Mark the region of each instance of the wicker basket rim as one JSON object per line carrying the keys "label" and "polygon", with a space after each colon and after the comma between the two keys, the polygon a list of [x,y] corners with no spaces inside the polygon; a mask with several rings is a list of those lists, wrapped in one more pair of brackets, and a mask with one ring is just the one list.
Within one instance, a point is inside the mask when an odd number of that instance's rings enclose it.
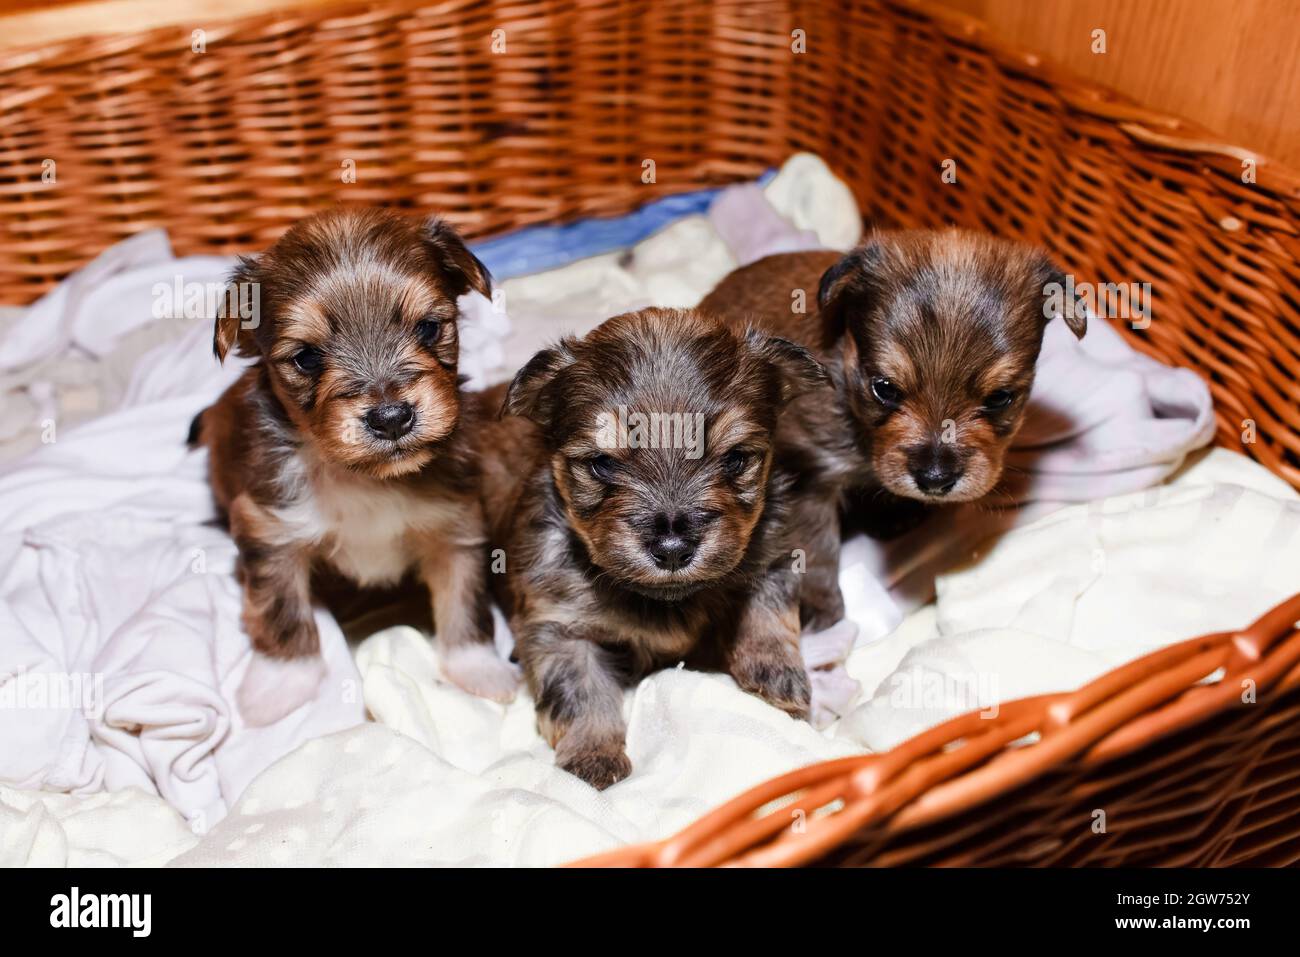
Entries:
{"label": "wicker basket rim", "polygon": [[[1047,57],[999,38],[984,22],[965,12],[942,7],[929,0],[881,0],[886,4],[937,24],[954,42],[975,43],[1000,55],[1005,65],[1052,84],[1071,108],[1115,122],[1122,131],[1141,142],[1164,149],[1196,154],[1221,167],[1252,159],[1260,170],[1268,169],[1269,188],[1300,198],[1300,170],[1252,150],[1234,144],[1191,120],[1169,112],[1145,109],[1128,97],[1102,84],[1077,77]],[[123,53],[173,34],[181,28],[173,24],[136,32],[78,35],[50,44],[14,47],[0,52],[0,73],[39,64],[64,67],[101,57],[109,52]],[[344,3],[326,8],[289,8],[266,14],[215,21],[209,35],[215,41],[234,28],[285,33],[314,22],[327,30],[332,23],[341,27],[375,17],[390,17],[394,11],[409,12],[430,8],[429,0],[392,0],[388,4]],[[41,94],[31,90],[11,94],[26,101]],[[609,17],[626,15],[624,11],[611,5],[604,13]],[[0,109],[6,105],[7,98],[0,98]]]}

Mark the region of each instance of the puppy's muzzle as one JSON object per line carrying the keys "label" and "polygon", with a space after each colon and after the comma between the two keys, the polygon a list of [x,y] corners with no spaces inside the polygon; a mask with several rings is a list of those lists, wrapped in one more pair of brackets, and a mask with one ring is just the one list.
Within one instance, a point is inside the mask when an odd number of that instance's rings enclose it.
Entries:
{"label": "puppy's muzzle", "polygon": [[388,402],[375,407],[368,411],[364,417],[367,428],[378,437],[391,440],[397,440],[410,432],[416,419],[413,407],[408,402]]}
{"label": "puppy's muzzle", "polygon": [[964,470],[956,453],[945,444],[935,444],[908,451],[908,467],[912,478],[918,489],[925,494],[938,497],[944,496],[951,492],[963,475]]}
{"label": "puppy's muzzle", "polygon": [[700,540],[699,525],[688,515],[679,513],[671,516],[666,513],[660,513],[655,516],[650,533],[645,542],[647,551],[657,567],[669,571],[679,571],[689,566],[693,559]]}

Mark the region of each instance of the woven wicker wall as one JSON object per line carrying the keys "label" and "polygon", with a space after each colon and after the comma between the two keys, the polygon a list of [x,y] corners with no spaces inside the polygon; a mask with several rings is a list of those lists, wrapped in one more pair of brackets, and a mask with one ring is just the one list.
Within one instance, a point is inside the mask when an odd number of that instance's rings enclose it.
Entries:
{"label": "woven wicker wall", "polygon": [[[1217,144],[1206,132],[1117,103],[983,37],[972,22],[903,2],[615,2],[611,0],[448,2],[422,5],[398,2],[213,25],[195,53],[189,29],[95,38],[0,55],[0,302],[27,302],[115,241],[144,228],[166,226],[179,253],[260,249],[312,208],[340,201],[442,211],[474,237],[534,224],[622,212],[663,194],[753,176],[800,148],[819,152],[852,185],[869,222],[930,226],[948,221],[1045,244],[1083,281],[1153,283],[1154,322],[1134,339],[1145,350],[1203,372],[1214,384],[1222,443],[1244,450],[1300,486],[1300,178],[1262,162],[1254,184],[1242,183],[1242,151]],[[956,160],[957,183],[942,182],[941,163]],[[641,181],[645,160],[655,161],[656,183]],[[345,163],[355,164],[356,182],[344,182]]]}

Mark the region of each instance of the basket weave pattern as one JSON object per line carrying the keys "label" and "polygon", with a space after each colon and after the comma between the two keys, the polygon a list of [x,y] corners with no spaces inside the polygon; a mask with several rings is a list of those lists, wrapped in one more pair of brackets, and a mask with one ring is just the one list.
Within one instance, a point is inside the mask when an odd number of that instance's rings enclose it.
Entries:
{"label": "basket weave pattern", "polygon": [[[472,237],[535,224],[625,212],[661,194],[753,177],[800,148],[817,152],[850,183],[870,223],[910,226],[951,222],[1044,244],[1082,281],[1153,283],[1153,320],[1135,343],[1166,361],[1198,369],[1212,381],[1221,438],[1300,487],[1300,177],[1260,160],[1253,185],[1242,182],[1244,152],[1178,120],[1153,115],[1047,69],[1032,56],[1000,48],[971,21],[902,2],[618,2],[614,0],[449,1],[427,5],[399,2],[213,24],[196,54],[190,29],[85,38],[0,59],[0,216],[4,225],[0,302],[26,302],[119,239],[148,227],[166,227],[178,254],[259,250],[307,212],[338,201],[443,211]],[[940,180],[945,159],[955,160],[956,184]],[[655,161],[655,183],[641,182],[646,159]]]}
{"label": "basket weave pattern", "polygon": [[[1147,329],[1127,330],[1137,348],[1206,376],[1215,395],[1220,442],[1252,456],[1298,487],[1300,475],[1300,176],[1260,159],[1243,183],[1251,155],[1186,122],[1147,112],[1000,44],[971,20],[906,0],[721,0],[707,5],[683,0],[450,0],[424,4],[396,1],[207,25],[197,53],[191,29],[91,37],[0,57],[0,303],[28,303],[113,243],[146,228],[166,227],[177,254],[245,252],[264,248],[303,214],[341,201],[443,213],[473,238],[533,225],[623,213],[662,195],[751,178],[800,149],[819,153],[852,188],[870,225],[931,226],[949,222],[1045,245],[1082,282],[1151,282],[1153,317]],[[1004,704],[997,720],[961,717],[886,753],[805,768],[738,798],[663,845],[623,850],[605,862],[648,864],[781,863],[1288,863],[1300,860],[1300,608],[1293,602],[1240,634],[1210,636],[1160,651],[1070,694]],[[1260,703],[1241,706],[1241,680],[1256,682]],[[1110,812],[1105,835],[1089,827],[1096,808]],[[943,182],[944,161],[955,160],[956,183]]]}

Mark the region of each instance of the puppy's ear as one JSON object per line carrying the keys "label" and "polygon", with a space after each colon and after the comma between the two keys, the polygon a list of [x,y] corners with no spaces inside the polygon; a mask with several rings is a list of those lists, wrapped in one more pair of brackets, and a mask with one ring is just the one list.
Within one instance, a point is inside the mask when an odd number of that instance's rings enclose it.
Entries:
{"label": "puppy's ear", "polygon": [[422,238],[430,254],[440,265],[451,286],[452,295],[459,297],[472,289],[491,299],[492,281],[489,271],[479,259],[469,250],[460,236],[445,220],[435,216],[425,222],[422,232]]}
{"label": "puppy's ear", "polygon": [[785,404],[797,397],[817,388],[831,385],[831,379],[826,369],[807,349],[783,338],[766,336],[751,330],[746,337],[760,357],[777,369],[781,383],[781,403]]}
{"label": "puppy's ear", "polygon": [[566,337],[554,347],[540,350],[516,374],[507,392],[500,415],[513,415],[527,418],[544,428],[548,426],[552,417],[555,400],[548,389],[558,373],[574,361],[573,345],[575,340]]}
{"label": "puppy's ear", "polygon": [[214,328],[213,351],[219,362],[223,362],[233,347],[236,354],[251,357],[258,354],[253,333],[261,321],[260,294],[261,284],[259,263],[255,258],[241,256],[227,282],[225,293],[218,305]]}
{"label": "puppy's ear", "polygon": [[1044,254],[1038,254],[1034,266],[1034,274],[1041,296],[1043,324],[1059,316],[1078,339],[1082,339],[1086,333],[1087,307],[1085,302],[1074,293],[1063,270]]}
{"label": "puppy's ear", "polygon": [[878,273],[885,256],[884,245],[878,240],[872,239],[851,251],[823,274],[819,285],[818,302],[823,321],[824,344],[828,347],[834,344],[845,332],[848,311],[850,307],[865,308],[869,306],[877,287]]}

